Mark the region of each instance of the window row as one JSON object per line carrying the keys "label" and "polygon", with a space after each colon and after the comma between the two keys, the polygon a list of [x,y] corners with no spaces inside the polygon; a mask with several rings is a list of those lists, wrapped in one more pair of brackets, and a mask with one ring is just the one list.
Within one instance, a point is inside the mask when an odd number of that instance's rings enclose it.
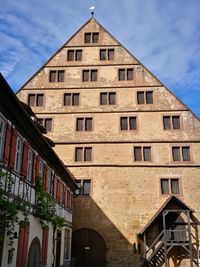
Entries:
{"label": "window row", "polygon": [[[106,92],[100,92],[99,99],[100,106],[101,105],[116,105],[117,101],[116,100],[117,96],[116,92],[108,92],[104,91]],[[153,104],[153,91],[138,91],[137,93],[136,91],[137,104]],[[80,104],[80,93],[64,93],[64,95],[63,102],[64,106],[79,106]],[[28,105],[32,107],[35,106],[43,106],[44,104],[44,94],[28,94]],[[166,116],[165,121],[165,129],[169,129],[171,121],[173,122],[173,125],[175,125],[176,121],[175,123],[176,118],[171,119],[170,117]],[[176,128],[178,127],[176,125],[170,128]],[[89,76],[90,78],[91,73],[89,71]]]}
{"label": "window row", "polygon": [[[190,162],[191,160],[191,151],[190,146],[172,146],[171,149],[172,161],[175,162]],[[136,162],[149,162],[153,161],[152,156],[152,147],[150,146],[134,146],[133,149],[133,160]],[[91,147],[76,147],[75,150],[75,161],[78,162],[91,162],[93,159],[93,148]]]}
{"label": "window row", "polygon": [[7,165],[7,166],[15,171],[19,175],[25,178],[29,183],[35,184],[35,183],[39,176],[42,180],[45,189],[55,200],[66,208],[71,209],[72,207],[72,195],[70,191],[62,181],[60,177],[56,174],[54,170],[50,168],[46,162],[33,150],[28,142],[5,120],[0,117],[0,161]]}
{"label": "window row", "polygon": [[[161,178],[160,181],[160,194],[163,195],[169,195],[174,194],[176,195],[181,194],[181,190],[180,179],[177,177],[170,178],[166,177],[168,178]],[[87,179],[80,179],[76,180],[76,182],[79,186],[79,191],[77,194],[77,195],[90,196],[92,193],[92,183],[91,179],[89,179],[85,178]]]}
{"label": "window row", "polygon": [[[85,82],[94,82],[98,81],[98,70],[96,69],[86,69],[82,70],[82,81]],[[134,69],[132,68],[124,68],[118,70],[118,79],[119,81],[132,80],[134,79]],[[65,70],[50,70],[49,73],[49,82],[64,82],[65,80]],[[76,57],[76,54],[75,55]]]}
{"label": "window row", "polygon": [[[71,49],[67,50],[67,60],[70,61],[82,61],[82,49]],[[100,49],[99,55],[99,59],[102,61],[107,60],[113,60],[114,58],[114,49]]]}
{"label": "window row", "polygon": [[[131,131],[138,130],[138,117],[136,116],[121,116],[120,119],[120,130],[123,131]],[[79,117],[77,118],[76,119],[76,131],[91,131],[94,129],[93,124],[93,117]],[[180,129],[180,116],[163,116],[163,128],[164,130],[175,129]],[[38,118],[38,121],[46,130],[48,132],[52,131],[52,118]],[[165,119],[166,117],[170,117],[175,118],[174,124],[173,122],[168,129],[167,127],[166,129]]]}

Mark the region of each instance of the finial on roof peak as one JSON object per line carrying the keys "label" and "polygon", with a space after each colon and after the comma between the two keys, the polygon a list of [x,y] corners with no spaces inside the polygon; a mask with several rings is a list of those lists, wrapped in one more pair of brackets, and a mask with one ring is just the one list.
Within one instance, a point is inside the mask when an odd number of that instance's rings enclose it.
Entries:
{"label": "finial on roof peak", "polygon": [[89,9],[91,11],[92,19],[94,15],[94,12],[95,6],[91,6]]}

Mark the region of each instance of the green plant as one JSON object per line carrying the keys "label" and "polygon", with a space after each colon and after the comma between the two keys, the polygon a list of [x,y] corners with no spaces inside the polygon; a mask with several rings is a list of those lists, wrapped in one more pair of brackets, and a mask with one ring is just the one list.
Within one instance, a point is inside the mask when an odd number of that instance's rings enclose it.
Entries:
{"label": "green plant", "polygon": [[24,217],[27,222],[27,207],[28,207],[27,203],[23,201],[20,197],[15,197],[12,193],[12,189],[14,184],[14,180],[10,172],[4,172],[0,169],[0,224],[2,228],[7,234],[9,237],[9,246],[12,247],[14,241],[15,225],[15,224],[19,222],[19,211],[23,212]]}
{"label": "green plant", "polygon": [[56,215],[56,210],[55,203],[53,199],[49,193],[45,191],[43,184],[42,178],[41,177],[37,177],[37,180],[35,188],[36,190],[36,200],[37,198],[35,213],[36,211],[36,216],[38,216],[41,220],[40,219],[43,228],[49,227],[48,226],[48,222],[51,222],[59,228],[61,228],[68,225],[67,224],[65,218]]}

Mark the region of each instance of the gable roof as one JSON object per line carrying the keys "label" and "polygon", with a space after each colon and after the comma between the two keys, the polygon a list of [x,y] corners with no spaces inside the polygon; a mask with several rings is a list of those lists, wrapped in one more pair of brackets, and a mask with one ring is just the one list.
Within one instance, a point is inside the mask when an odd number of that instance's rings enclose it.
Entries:
{"label": "gable roof", "polygon": [[129,51],[109,32],[93,17],[92,17],[75,32],[68,40],[68,41],[63,44],[63,46],[54,53],[41,67],[41,68],[29,78],[16,93],[16,94],[22,90],[39,72],[58,54],[74,37],[75,36],[88,24],[92,21],[96,22],[99,26],[101,28],[117,42],[122,48],[142,66],[159,84],[160,82],[160,86],[163,86],[169,93],[173,95],[175,99],[181,103],[185,108],[185,109],[189,111],[194,115],[196,119],[200,121],[200,118],[185,104],[167,87],[146,67]]}
{"label": "gable roof", "polygon": [[141,231],[138,235],[143,235],[144,233],[155,221],[162,213],[167,207],[168,206],[172,203],[174,204],[175,202],[179,207],[184,210],[188,210],[192,213],[194,213],[194,210],[181,200],[181,199],[174,195],[172,195],[167,198],[167,199],[154,215]]}

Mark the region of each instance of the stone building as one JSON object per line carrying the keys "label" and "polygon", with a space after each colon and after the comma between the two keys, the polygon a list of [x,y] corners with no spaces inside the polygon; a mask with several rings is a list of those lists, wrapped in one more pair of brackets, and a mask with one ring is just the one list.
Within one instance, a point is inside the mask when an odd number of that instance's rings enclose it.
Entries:
{"label": "stone building", "polygon": [[200,123],[198,117],[184,104],[104,28],[92,17],[38,70],[17,93],[20,100],[31,106],[48,132],[47,136],[55,142],[55,151],[68,167],[82,186],[80,194],[74,201],[74,222],[72,252],[72,265],[77,267],[106,266],[112,267],[169,266],[196,266],[198,239],[199,241],[198,222],[200,218],[200,197],[199,193],[200,183]]}
{"label": "stone building", "polygon": [[2,76],[0,74],[0,267],[36,267],[45,266],[52,267],[63,266],[67,267],[70,263],[71,237],[72,221],[72,198],[73,194],[78,188],[72,174],[67,169],[50,146],[54,143],[42,135],[43,127],[37,123],[36,118],[30,107],[20,102]]}

